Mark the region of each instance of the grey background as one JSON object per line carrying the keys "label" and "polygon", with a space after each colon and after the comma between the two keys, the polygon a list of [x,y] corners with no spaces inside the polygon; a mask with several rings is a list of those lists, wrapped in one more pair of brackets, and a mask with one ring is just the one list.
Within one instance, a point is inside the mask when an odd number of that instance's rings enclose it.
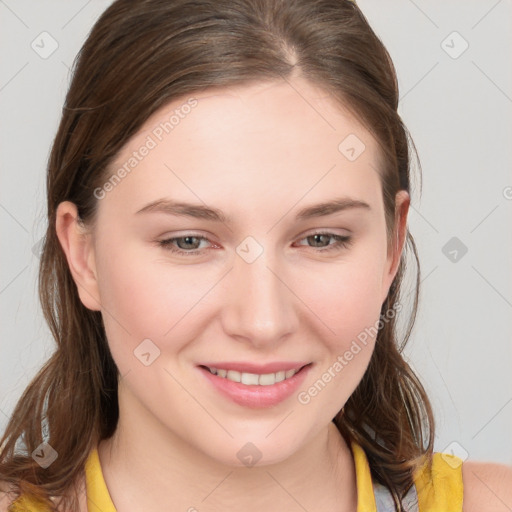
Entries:
{"label": "grey background", "polygon": [[[512,277],[509,266],[512,259],[512,175],[512,72],[511,68],[512,28],[512,2],[508,0],[451,1],[441,0],[361,0],[357,2],[391,54],[397,70],[401,94],[400,112],[417,146],[423,170],[423,192],[414,191],[409,225],[419,247],[423,278],[419,316],[405,355],[423,381],[434,405],[437,422],[436,450],[474,459],[512,464],[512,346],[511,341]],[[45,230],[45,168],[69,80],[69,68],[93,23],[111,1],[0,0],[0,165],[1,173],[0,204],[1,253],[0,280],[0,431],[4,430],[9,415],[26,385],[54,349],[53,341],[41,314],[37,294],[37,244]],[[50,51],[53,37],[59,47],[44,59],[30,46],[39,44],[39,52]],[[46,31],[52,36],[39,36]]]}

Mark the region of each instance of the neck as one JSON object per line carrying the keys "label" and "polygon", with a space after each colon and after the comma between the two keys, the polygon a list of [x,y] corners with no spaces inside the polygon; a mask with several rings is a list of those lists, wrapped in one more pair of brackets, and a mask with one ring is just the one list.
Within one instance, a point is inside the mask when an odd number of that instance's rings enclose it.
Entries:
{"label": "neck", "polygon": [[357,506],[357,495],[354,463],[350,448],[332,421],[315,436],[290,457],[278,463],[263,466],[243,467],[230,466],[213,459],[189,444],[162,425],[140,420],[145,414],[135,415],[137,422],[126,417],[120,403],[120,416],[115,435],[99,444],[98,451],[104,478],[113,502],[118,512],[126,512],[132,510],[171,510],[198,511],[232,509],[238,508],[247,511],[307,510],[311,512],[318,510],[354,511]]}

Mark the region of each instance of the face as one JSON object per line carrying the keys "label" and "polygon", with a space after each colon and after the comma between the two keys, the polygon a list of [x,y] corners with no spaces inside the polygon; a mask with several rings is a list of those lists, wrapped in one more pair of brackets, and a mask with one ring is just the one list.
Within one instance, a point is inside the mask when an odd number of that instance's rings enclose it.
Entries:
{"label": "face", "polygon": [[[98,215],[85,257],[89,273],[75,274],[84,305],[102,312],[109,345],[121,375],[119,391],[122,415],[138,410],[129,420],[180,441],[222,463],[241,465],[245,451],[258,453],[261,464],[274,463],[291,456],[323,430],[343,406],[363,376],[374,348],[374,328],[396,270],[397,256],[388,250],[377,144],[369,133],[327,94],[303,80],[295,79],[293,88],[286,82],[213,90],[172,102],[154,114],[125,146],[109,169],[117,176],[95,192],[98,198]],[[216,376],[207,367],[218,369]]]}

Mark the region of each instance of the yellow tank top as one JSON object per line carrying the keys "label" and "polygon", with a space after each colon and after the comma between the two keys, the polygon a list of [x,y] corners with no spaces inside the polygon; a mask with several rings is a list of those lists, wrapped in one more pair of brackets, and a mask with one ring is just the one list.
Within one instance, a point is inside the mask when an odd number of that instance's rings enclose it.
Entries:
{"label": "yellow tank top", "polygon": [[[424,466],[416,473],[414,479],[420,512],[462,512],[463,485],[462,480],[462,460],[455,456],[442,453],[434,453],[431,472]],[[88,502],[88,512],[116,512],[105,482],[103,476],[97,449],[91,451],[85,465],[86,487]],[[372,480],[368,461],[364,451],[359,444],[351,441],[351,448],[355,464],[358,499],[357,512],[378,512],[376,498],[375,487]],[[15,512],[49,512],[36,502],[21,497],[13,503],[10,511]]]}

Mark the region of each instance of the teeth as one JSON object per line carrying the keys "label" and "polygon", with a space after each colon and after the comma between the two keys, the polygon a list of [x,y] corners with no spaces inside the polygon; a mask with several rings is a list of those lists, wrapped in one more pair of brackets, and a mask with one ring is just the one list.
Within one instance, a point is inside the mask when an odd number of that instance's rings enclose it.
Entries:
{"label": "teeth", "polygon": [[275,384],[291,377],[296,374],[298,370],[279,371],[275,373],[265,374],[255,374],[235,371],[233,370],[218,369],[213,367],[208,367],[211,373],[216,375],[222,378],[226,378],[234,382],[242,383],[246,385],[255,385],[266,386]]}
{"label": "teeth", "polygon": [[246,373],[242,373],[241,376],[241,381],[243,384],[250,385],[258,385],[259,383],[259,376],[256,374]]}
{"label": "teeth", "polygon": [[235,382],[240,382],[241,380],[241,373],[237,371],[230,370],[228,371],[227,372],[227,376],[226,378]]}
{"label": "teeth", "polygon": [[263,386],[270,385],[274,384],[276,382],[275,375],[276,374],[264,374],[259,376],[259,380],[258,383]]}
{"label": "teeth", "polygon": [[285,380],[285,371],[280,371],[275,374],[275,382],[282,382],[280,381]]}

